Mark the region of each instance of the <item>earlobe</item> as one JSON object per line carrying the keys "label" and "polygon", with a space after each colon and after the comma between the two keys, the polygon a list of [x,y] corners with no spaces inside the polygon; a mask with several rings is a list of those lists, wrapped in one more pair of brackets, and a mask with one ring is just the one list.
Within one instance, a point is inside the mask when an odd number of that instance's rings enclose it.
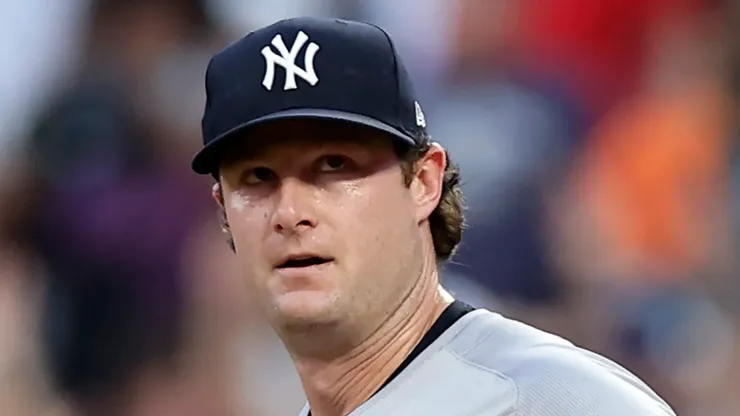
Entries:
{"label": "earlobe", "polygon": [[442,146],[434,142],[426,154],[418,163],[413,189],[417,207],[418,219],[420,221],[427,219],[438,205],[441,197],[444,179],[444,173],[447,162],[446,152]]}
{"label": "earlobe", "polygon": [[212,196],[213,198],[222,209],[224,206],[223,194],[220,183],[219,184],[218,182],[213,184],[212,191]]}

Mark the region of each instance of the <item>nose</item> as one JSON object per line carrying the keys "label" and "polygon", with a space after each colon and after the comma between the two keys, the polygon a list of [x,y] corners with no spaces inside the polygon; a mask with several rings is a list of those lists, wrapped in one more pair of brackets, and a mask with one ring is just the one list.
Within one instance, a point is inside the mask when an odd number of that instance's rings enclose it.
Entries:
{"label": "nose", "polygon": [[314,210],[315,199],[313,186],[298,179],[290,178],[285,178],[281,183],[278,192],[276,192],[276,203],[272,218],[272,226],[274,231],[280,234],[287,235],[293,235],[300,234],[315,227],[317,223],[316,214]]}

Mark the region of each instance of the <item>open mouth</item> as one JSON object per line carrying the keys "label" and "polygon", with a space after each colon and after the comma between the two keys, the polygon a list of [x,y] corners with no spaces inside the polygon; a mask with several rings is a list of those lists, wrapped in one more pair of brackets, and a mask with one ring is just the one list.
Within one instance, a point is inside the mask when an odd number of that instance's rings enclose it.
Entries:
{"label": "open mouth", "polygon": [[333,260],[329,258],[324,258],[316,256],[308,256],[310,257],[295,258],[289,259],[280,264],[277,268],[279,269],[298,268],[302,268],[321,265],[326,264]]}

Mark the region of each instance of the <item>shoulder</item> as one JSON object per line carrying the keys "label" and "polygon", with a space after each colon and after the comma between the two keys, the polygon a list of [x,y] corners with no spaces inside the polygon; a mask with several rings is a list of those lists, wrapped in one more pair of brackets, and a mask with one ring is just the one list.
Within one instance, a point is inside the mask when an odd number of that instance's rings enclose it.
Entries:
{"label": "shoulder", "polygon": [[627,414],[666,416],[676,416],[669,406],[646,384],[623,367],[602,356],[578,347],[563,338],[487,311],[477,311],[474,319],[449,347],[454,348],[458,354],[475,365],[487,368],[504,376],[512,382],[516,389],[518,411],[528,415],[586,415],[621,416]]}
{"label": "shoulder", "polygon": [[595,354],[573,349],[560,349],[553,347],[542,347],[542,351],[523,351],[517,354],[512,354],[512,363],[506,374],[516,383],[518,394],[517,407],[526,414],[565,414],[574,415],[587,414],[612,415],[616,416],[630,414],[670,416],[674,414],[668,405],[647,385],[631,373],[615,363]]}

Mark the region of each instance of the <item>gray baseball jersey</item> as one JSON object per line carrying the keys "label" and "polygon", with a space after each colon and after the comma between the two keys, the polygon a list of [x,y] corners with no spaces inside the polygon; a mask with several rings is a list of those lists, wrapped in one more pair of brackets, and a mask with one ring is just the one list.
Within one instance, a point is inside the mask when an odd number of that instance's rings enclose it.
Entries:
{"label": "gray baseball jersey", "polygon": [[[641,380],[619,365],[599,355],[580,348],[564,339],[483,309],[467,310],[445,328],[377,393],[349,415],[352,416],[589,416],[675,416],[669,405]],[[311,415],[307,405],[299,416]],[[460,308],[460,302],[455,302],[449,309]]]}

